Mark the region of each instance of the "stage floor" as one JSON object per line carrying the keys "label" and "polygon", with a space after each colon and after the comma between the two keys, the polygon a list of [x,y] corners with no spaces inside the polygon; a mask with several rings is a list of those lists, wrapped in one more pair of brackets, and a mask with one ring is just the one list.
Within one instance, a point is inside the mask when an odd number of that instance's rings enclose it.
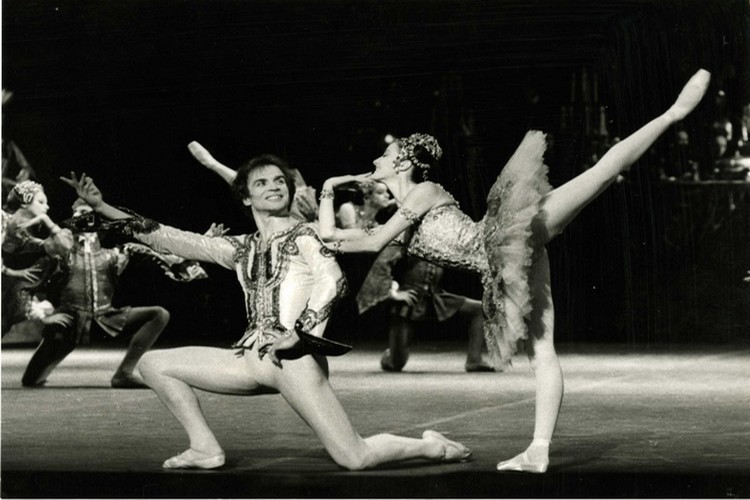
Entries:
{"label": "stage floor", "polygon": [[450,343],[416,345],[405,371],[397,374],[379,371],[379,346],[358,346],[346,356],[330,359],[332,384],[362,435],[386,432],[414,436],[431,427],[463,442],[475,450],[472,462],[444,465],[420,462],[356,473],[343,471],[332,462],[312,432],[277,394],[245,398],[199,393],[206,414],[227,454],[227,465],[215,471],[163,471],[162,461],[188,447],[183,431],[150,390],[111,390],[108,381],[123,352],[118,349],[80,348],[54,371],[43,389],[25,389],[20,386],[20,376],[33,350],[28,347],[4,347],[2,351],[2,497],[127,497],[131,498],[184,497],[202,498],[268,497],[750,497],[750,346],[693,347],[564,345],[559,348],[565,379],[565,397],[552,450],[550,470],[544,475],[495,472],[496,463],[523,450],[533,432],[533,378],[527,361],[519,356],[505,373],[465,374],[462,345]]}

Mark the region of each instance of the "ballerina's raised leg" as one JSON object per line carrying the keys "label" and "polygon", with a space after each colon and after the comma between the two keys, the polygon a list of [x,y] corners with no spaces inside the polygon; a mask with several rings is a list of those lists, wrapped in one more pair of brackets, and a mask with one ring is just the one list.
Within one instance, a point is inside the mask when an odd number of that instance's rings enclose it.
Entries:
{"label": "ballerina's raised leg", "polygon": [[699,103],[705,94],[710,81],[710,72],[701,69],[691,77],[672,106],[664,113],[651,121],[615,145],[591,168],[550,192],[542,199],[542,210],[545,216],[544,222],[547,234],[541,243],[546,243],[560,233],[575,217],[579,212],[609,186],[627,168],[637,161],[670,126],[686,117]]}
{"label": "ballerina's raised leg", "polygon": [[[687,83],[673,105],[664,113],[651,121],[613,147],[590,169],[547,194],[541,202],[544,215],[544,224],[539,239],[540,244],[545,244],[562,231],[585,206],[592,201],[617,178],[620,173],[639,159],[658,138],[673,124],[688,115],[699,103],[706,92],[710,81],[710,72],[700,69]],[[554,312],[551,297],[548,259],[545,251],[533,264],[530,274],[530,285],[533,292],[533,311],[529,320],[529,338],[527,342],[527,353],[535,374],[536,388],[534,440],[524,452],[508,460],[499,463],[497,469],[503,471],[546,472],[549,461],[548,454],[549,446],[557,421],[563,393],[563,378],[553,341]]]}

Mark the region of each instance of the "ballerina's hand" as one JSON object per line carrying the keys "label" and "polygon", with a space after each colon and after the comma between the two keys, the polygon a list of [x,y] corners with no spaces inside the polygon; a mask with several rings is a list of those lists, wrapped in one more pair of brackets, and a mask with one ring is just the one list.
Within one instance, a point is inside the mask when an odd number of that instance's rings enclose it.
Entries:
{"label": "ballerina's hand", "polygon": [[348,175],[333,177],[329,178],[325,183],[329,188],[334,188],[340,185],[352,183],[359,182],[366,180],[372,174],[368,173],[364,173],[366,174]]}
{"label": "ballerina's hand", "polygon": [[202,164],[207,167],[211,168],[216,162],[216,161],[206,148],[196,141],[193,141],[188,144],[188,148],[194,158]]}
{"label": "ballerina's hand", "polygon": [[208,230],[204,234],[205,236],[214,237],[219,237],[227,234],[230,228],[225,228],[222,223],[216,224],[218,223],[212,223]]}
{"label": "ballerina's hand", "polygon": [[18,227],[23,228],[28,228],[36,225],[42,223],[49,228],[53,228],[54,224],[48,215],[44,214],[40,214],[24,222],[19,224]]}
{"label": "ballerina's hand", "polygon": [[89,204],[94,209],[101,206],[104,202],[102,193],[95,184],[92,178],[83,173],[81,175],[79,180],[74,171],[70,171],[70,178],[64,177],[59,177],[63,182],[75,189],[77,195]]}

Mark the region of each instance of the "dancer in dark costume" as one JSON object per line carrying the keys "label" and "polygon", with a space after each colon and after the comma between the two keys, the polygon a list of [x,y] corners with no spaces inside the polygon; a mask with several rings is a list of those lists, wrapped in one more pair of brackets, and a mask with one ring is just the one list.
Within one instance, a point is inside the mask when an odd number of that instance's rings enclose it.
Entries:
{"label": "dancer in dark costume", "polygon": [[122,334],[133,335],[128,348],[110,383],[113,388],[141,388],[146,387],[134,372],[137,362],[159,337],[169,321],[169,312],[161,306],[115,307],[112,303],[119,277],[133,254],[146,255],[158,261],[172,279],[186,281],[206,276],[202,269],[189,264],[183,273],[174,274],[182,260],[172,256],[160,255],[141,245],[129,243],[116,248],[102,248],[96,229],[98,225],[91,216],[92,208],[79,198],[73,205],[73,218],[62,222],[65,241],[70,242],[60,256],[59,267],[46,287],[48,292],[57,291],[57,306],[51,315],[62,316],[66,321],[47,322],[43,331],[43,338],[33,355],[22,377],[22,384],[27,387],[42,386],[54,368],[79,345],[88,345],[91,341],[92,329],[103,336],[116,337]]}
{"label": "dancer in dark costume", "polygon": [[482,360],[482,353],[484,346],[482,306],[480,301],[445,291],[442,285],[444,268],[419,257],[407,255],[404,240],[408,243],[412,231],[406,231],[381,250],[370,269],[356,298],[359,313],[363,314],[372,308],[384,303],[388,308],[390,315],[388,335],[388,347],[379,360],[384,371],[402,371],[409,358],[409,347],[419,325],[434,321],[444,322],[457,315],[467,323],[468,339],[465,368],[466,372],[488,372],[496,371]]}

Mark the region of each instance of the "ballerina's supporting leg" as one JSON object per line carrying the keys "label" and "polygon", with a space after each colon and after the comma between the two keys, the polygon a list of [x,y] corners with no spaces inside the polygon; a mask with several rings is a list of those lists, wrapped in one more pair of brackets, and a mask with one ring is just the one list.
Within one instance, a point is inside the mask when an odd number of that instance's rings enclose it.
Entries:
{"label": "ballerina's supporting leg", "polygon": [[542,473],[546,471],[549,461],[548,454],[549,444],[555,429],[563,395],[563,377],[553,342],[554,310],[551,294],[549,261],[546,253],[543,249],[542,254],[535,261],[530,274],[530,284],[533,295],[533,309],[528,323],[529,337],[526,343],[526,349],[535,377],[536,390],[534,440],[524,452],[509,460],[499,463],[497,469],[503,471],[517,471]]}
{"label": "ballerina's supporting leg", "polygon": [[[542,207],[545,213],[543,244],[560,233],[569,222],[590,202],[612,183],[621,172],[640,158],[663,132],[694,109],[705,94],[711,76],[706,70],[699,70],[688,82],[671,108],[610,149],[595,166],[550,193],[542,201]],[[553,341],[554,312],[550,290],[549,264],[545,251],[531,268],[530,283],[533,295],[533,310],[529,319],[528,353],[536,378],[536,398],[534,440],[524,452],[511,459],[498,464],[498,470],[505,471],[545,472],[548,465],[548,447],[556,425],[563,394],[563,378]]]}
{"label": "ballerina's supporting leg", "polygon": [[561,232],[576,215],[614,181],[621,172],[638,160],[671,125],[687,116],[699,103],[706,91],[710,80],[710,73],[700,69],[687,83],[673,105],[662,115],[654,119],[614,146],[591,168],[546,195],[542,201],[542,208],[545,213],[546,239],[545,243]]}

